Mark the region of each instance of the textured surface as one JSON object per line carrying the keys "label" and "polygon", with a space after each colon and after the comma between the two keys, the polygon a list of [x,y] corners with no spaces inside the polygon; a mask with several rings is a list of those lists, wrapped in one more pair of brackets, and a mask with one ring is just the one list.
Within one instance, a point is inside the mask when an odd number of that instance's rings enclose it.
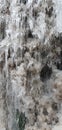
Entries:
{"label": "textured surface", "polygon": [[62,0],[8,0],[0,0],[0,130],[62,130],[62,20],[61,16],[62,14]]}

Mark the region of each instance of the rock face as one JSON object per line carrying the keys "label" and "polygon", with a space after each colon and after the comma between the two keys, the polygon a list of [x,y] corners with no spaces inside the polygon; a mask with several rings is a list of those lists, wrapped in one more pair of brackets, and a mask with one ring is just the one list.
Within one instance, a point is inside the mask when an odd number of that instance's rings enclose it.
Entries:
{"label": "rock face", "polygon": [[62,128],[62,17],[61,19],[62,11],[62,0],[10,0],[0,0],[0,130],[61,130]]}

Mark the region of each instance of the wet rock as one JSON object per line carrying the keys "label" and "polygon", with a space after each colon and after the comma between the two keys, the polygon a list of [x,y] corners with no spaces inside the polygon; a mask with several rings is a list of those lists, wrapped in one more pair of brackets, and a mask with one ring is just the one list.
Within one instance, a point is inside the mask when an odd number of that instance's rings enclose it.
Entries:
{"label": "wet rock", "polygon": [[54,83],[55,95],[56,98],[60,101],[62,101],[62,79],[61,78],[62,72],[58,74],[56,79]]}
{"label": "wet rock", "polygon": [[62,61],[58,61],[60,62],[57,62],[56,67],[57,65],[57,69],[62,70]]}
{"label": "wet rock", "polygon": [[41,57],[44,58],[47,56],[48,52],[44,50],[42,50],[41,53]]}
{"label": "wet rock", "polygon": [[44,115],[48,115],[47,109],[45,108],[43,108],[43,113]]}
{"label": "wet rock", "polygon": [[9,47],[8,50],[8,54],[7,58],[11,58],[13,55],[14,51],[13,47]]}
{"label": "wet rock", "polygon": [[16,69],[16,64],[14,60],[10,59],[9,58],[8,64],[8,68],[12,70],[15,69]]}
{"label": "wet rock", "polygon": [[26,4],[28,0],[20,0],[20,4],[22,2],[24,4]]}
{"label": "wet rock", "polygon": [[24,57],[25,53],[28,52],[29,52],[29,48],[25,46],[22,48],[22,57]]}
{"label": "wet rock", "polygon": [[59,121],[59,118],[57,116],[55,119],[55,120],[56,125]]}
{"label": "wet rock", "polygon": [[33,35],[30,29],[28,32],[28,38],[33,38]]}
{"label": "wet rock", "polygon": [[57,69],[62,70],[62,52],[61,50],[59,55],[58,55],[56,60],[55,63],[57,67]]}
{"label": "wet rock", "polygon": [[37,19],[38,15],[38,10],[37,9],[33,9],[32,14],[35,19]]}
{"label": "wet rock", "polygon": [[21,113],[23,112],[19,113],[18,112],[17,119],[18,117],[18,122],[19,130],[24,130],[25,129],[26,119],[28,118],[25,117],[25,113]]}
{"label": "wet rock", "polygon": [[60,47],[60,45],[62,49],[62,33],[58,33],[57,37],[54,33],[54,36],[53,34],[50,40],[51,44],[51,49],[56,49],[56,47]]}
{"label": "wet rock", "polygon": [[57,103],[53,102],[52,104],[52,108],[55,112],[56,111],[58,110],[58,106]]}
{"label": "wet rock", "polygon": [[46,8],[45,10],[46,12],[46,16],[47,14],[49,18],[50,17],[52,16],[53,8],[54,7],[49,7],[51,8]]}
{"label": "wet rock", "polygon": [[44,81],[48,79],[50,79],[52,72],[52,68],[50,67],[46,64],[46,66],[45,64],[40,73],[40,78],[43,82]]}
{"label": "wet rock", "polygon": [[5,37],[5,21],[2,21],[0,25],[0,40],[3,40]]}
{"label": "wet rock", "polygon": [[0,71],[2,72],[4,65],[4,61],[0,61]]}
{"label": "wet rock", "polygon": [[20,47],[18,48],[16,53],[17,57],[21,57],[22,53],[21,55],[21,48]]}

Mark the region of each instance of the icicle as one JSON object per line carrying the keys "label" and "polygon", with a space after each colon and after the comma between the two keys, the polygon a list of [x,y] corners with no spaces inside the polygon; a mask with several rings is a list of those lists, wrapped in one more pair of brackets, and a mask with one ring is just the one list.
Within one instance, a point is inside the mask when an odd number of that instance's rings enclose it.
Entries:
{"label": "icicle", "polygon": [[7,59],[8,55],[8,48],[6,48],[5,53],[5,66],[6,78],[6,91],[8,95],[8,90],[9,92],[8,87],[8,63]]}
{"label": "icicle", "polygon": [[23,60],[23,50],[21,48],[21,57]]}
{"label": "icicle", "polygon": [[16,21],[16,26],[19,30],[19,24],[20,18],[18,17]]}
{"label": "icicle", "polygon": [[8,49],[6,49],[5,52],[5,65],[6,75],[6,79],[8,76],[8,63],[7,59],[8,55]]}
{"label": "icicle", "polygon": [[4,0],[4,6],[6,4],[6,0]]}

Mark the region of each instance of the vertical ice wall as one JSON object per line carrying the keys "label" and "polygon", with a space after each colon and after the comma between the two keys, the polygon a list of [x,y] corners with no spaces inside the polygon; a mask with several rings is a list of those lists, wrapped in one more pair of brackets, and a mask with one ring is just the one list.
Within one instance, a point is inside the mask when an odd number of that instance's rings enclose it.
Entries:
{"label": "vertical ice wall", "polygon": [[[61,44],[61,40],[62,38],[60,34],[62,31],[61,17],[62,7],[62,1],[60,0],[7,0],[0,0],[0,130],[16,130],[21,129],[20,127],[22,126],[23,130],[42,130],[54,130],[58,124],[58,122],[61,127],[61,119],[60,115],[62,111],[61,112],[62,91],[62,87],[61,89],[62,83],[61,76],[62,72],[61,71],[62,67],[61,56],[61,48],[62,48]],[[24,125],[20,125],[20,119]],[[24,117],[21,116],[23,115]]]}

